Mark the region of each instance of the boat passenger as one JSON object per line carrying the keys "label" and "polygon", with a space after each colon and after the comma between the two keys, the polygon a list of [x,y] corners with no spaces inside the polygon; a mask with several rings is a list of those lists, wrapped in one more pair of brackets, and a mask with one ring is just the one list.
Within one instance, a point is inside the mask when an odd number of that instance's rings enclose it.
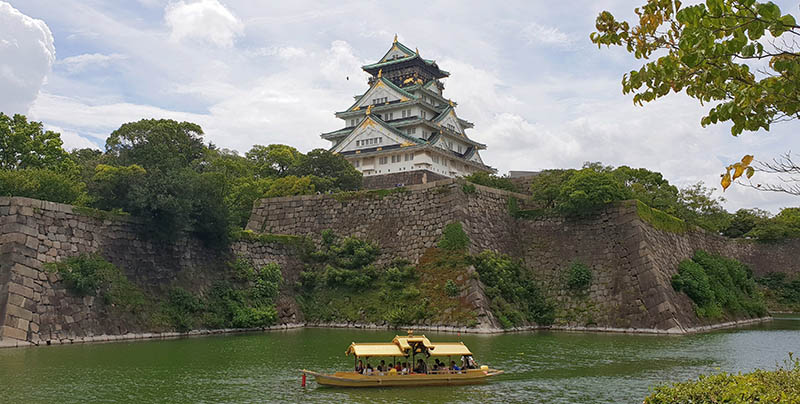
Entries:
{"label": "boat passenger", "polygon": [[401,370],[401,373],[406,374],[409,372],[408,362],[403,362]]}
{"label": "boat passenger", "polygon": [[460,373],[461,369],[460,367],[456,365],[455,361],[451,361],[451,363],[450,370],[455,372]]}
{"label": "boat passenger", "polygon": [[363,361],[359,360],[358,363],[355,368],[355,372],[358,373],[363,373],[364,369]]}
{"label": "boat passenger", "polygon": [[373,369],[371,365],[369,364],[367,364],[367,368],[365,370],[364,374],[367,375],[372,375],[373,373]]}
{"label": "boat passenger", "polygon": [[423,359],[419,359],[417,365],[417,366],[414,370],[415,373],[427,373],[427,366]]}

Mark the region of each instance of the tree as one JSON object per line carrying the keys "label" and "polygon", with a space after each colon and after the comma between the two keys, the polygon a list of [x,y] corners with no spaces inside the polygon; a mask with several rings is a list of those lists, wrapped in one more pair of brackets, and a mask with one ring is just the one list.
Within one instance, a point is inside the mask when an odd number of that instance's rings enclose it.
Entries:
{"label": "tree", "polygon": [[290,168],[298,163],[302,155],[299,151],[292,147],[280,144],[274,144],[266,146],[255,145],[245,154],[246,158],[253,163],[257,174],[262,177],[285,176]]}
{"label": "tree", "polygon": [[154,168],[164,171],[190,167],[201,160],[208,149],[202,139],[203,132],[200,126],[193,123],[168,120],[143,119],[137,122],[125,123],[118,129],[111,133],[106,142],[106,153],[112,156],[116,165],[126,165],[137,164],[149,171]]}
{"label": "tree", "polygon": [[594,214],[600,209],[609,203],[630,198],[631,194],[610,172],[599,172],[589,167],[575,172],[563,186],[556,201],[556,205],[559,211],[570,216],[586,216]]}
{"label": "tree", "polygon": [[532,200],[539,203],[543,209],[551,209],[555,208],[562,187],[571,177],[577,170],[545,170],[533,178],[530,189],[532,196]]}
{"label": "tree", "polygon": [[343,191],[360,189],[362,182],[362,174],[349,163],[345,158],[340,155],[334,154],[324,149],[315,149],[301,157],[288,173],[299,177],[304,176],[314,176],[322,178],[330,178],[332,181],[332,189],[317,189],[317,191],[339,190]]}
{"label": "tree", "polygon": [[697,225],[707,230],[717,233],[729,225],[730,215],[727,211],[725,211],[721,204],[725,199],[721,197],[717,198],[713,197],[714,188],[709,188],[704,186],[703,182],[699,182],[680,190],[678,210],[675,212],[677,216],[689,222]]}
{"label": "tree", "polygon": [[499,177],[484,171],[479,171],[465,177],[464,179],[473,183],[490,187],[514,192],[518,191],[513,182],[507,177]]}
{"label": "tree", "polygon": [[728,225],[721,233],[727,237],[736,238],[743,237],[756,227],[769,220],[770,213],[759,209],[740,209],[730,218],[730,222]]}
{"label": "tree", "polygon": [[20,196],[68,204],[83,205],[90,199],[86,193],[86,185],[78,180],[74,176],[43,168],[26,168],[17,170],[0,170],[0,196]]}
{"label": "tree", "polygon": [[627,166],[621,166],[613,170],[613,174],[630,190],[634,198],[639,200],[649,206],[670,213],[674,213],[677,203],[679,195],[678,188],[672,185],[663,177],[661,173],[655,172],[642,168],[634,169]]}
{"label": "tree", "polygon": [[63,148],[63,143],[58,133],[44,130],[41,122],[28,122],[25,116],[17,114],[12,118],[0,112],[0,170],[12,170],[32,168],[39,168],[56,170],[69,175],[76,174],[77,167]]}
{"label": "tree", "polygon": [[[703,126],[719,122],[732,121],[731,133],[738,136],[742,131],[769,130],[771,123],[800,119],[800,50],[794,39],[800,35],[800,28],[792,14],[782,14],[780,8],[771,2],[762,3],[751,0],[708,0],[704,3],[683,7],[679,0],[648,0],[645,5],[634,10],[639,18],[638,25],[616,20],[610,12],[604,10],[596,19],[596,31],[589,36],[596,45],[623,46],[637,58],[648,60],[658,55],[656,60],[645,63],[642,67],[623,76],[623,93],[634,93],[634,103],[641,104],[681,91],[703,103],[718,102],[700,121]],[[749,62],[768,61],[767,65]],[[751,70],[758,65],[758,74]],[[764,38],[768,32],[773,39]]]}

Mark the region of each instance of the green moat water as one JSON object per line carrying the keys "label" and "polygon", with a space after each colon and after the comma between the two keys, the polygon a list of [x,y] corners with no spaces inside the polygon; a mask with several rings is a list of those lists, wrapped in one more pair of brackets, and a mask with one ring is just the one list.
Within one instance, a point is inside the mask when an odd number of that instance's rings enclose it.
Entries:
{"label": "green moat water", "polygon": [[772,322],[745,328],[688,336],[665,336],[546,332],[486,336],[425,333],[433,340],[463,340],[473,351],[479,361],[509,372],[484,385],[409,389],[346,389],[317,387],[312,380],[306,388],[300,388],[300,368],[329,371],[351,367],[352,359],[344,356],[344,349],[353,341],[388,341],[396,332],[326,329],[300,329],[291,331],[169,340],[59,346],[0,350],[0,403],[100,403],[104,402],[235,403],[287,402],[311,403],[470,402],[615,403],[640,403],[653,385],[669,381],[679,381],[714,371],[745,372],[757,367],[772,368],[787,358],[787,352],[800,352],[800,316],[785,316]]}

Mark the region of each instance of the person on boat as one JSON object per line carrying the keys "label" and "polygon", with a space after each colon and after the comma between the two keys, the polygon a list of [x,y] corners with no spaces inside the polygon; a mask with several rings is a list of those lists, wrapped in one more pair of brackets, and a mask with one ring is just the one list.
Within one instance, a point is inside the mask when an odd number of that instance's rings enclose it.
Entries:
{"label": "person on boat", "polygon": [[456,373],[460,373],[461,369],[460,367],[456,365],[455,361],[451,361],[450,370],[456,372]]}
{"label": "person on boat", "polygon": [[475,369],[478,367],[477,366],[474,360],[471,355],[464,355],[466,356],[462,356],[462,369]]}
{"label": "person on boat", "polygon": [[409,372],[408,364],[407,362],[403,362],[402,364],[401,373],[406,374]]}
{"label": "person on boat", "polygon": [[359,360],[358,363],[355,368],[355,372],[361,374],[359,373],[363,373],[364,369],[363,361]]}
{"label": "person on boat", "polygon": [[397,372],[401,372],[402,370],[402,366],[400,362],[397,362],[394,368]]}
{"label": "person on boat", "polygon": [[419,358],[417,366],[414,370],[415,373],[427,373],[427,366],[424,360]]}
{"label": "person on boat", "polygon": [[373,369],[371,365],[369,364],[367,364],[367,366],[364,372],[365,375],[372,375],[373,373]]}
{"label": "person on boat", "polygon": [[378,368],[378,372],[381,372],[388,371],[387,364],[386,366],[385,360],[381,360]]}

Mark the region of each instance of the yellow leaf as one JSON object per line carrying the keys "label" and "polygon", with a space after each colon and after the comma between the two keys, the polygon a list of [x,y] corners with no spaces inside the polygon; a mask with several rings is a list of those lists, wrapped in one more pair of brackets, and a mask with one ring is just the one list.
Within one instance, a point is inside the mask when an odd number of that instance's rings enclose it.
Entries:
{"label": "yellow leaf", "polygon": [[744,173],[745,167],[745,166],[740,163],[735,163],[733,167],[734,167],[734,173],[732,179],[732,180],[736,180],[738,178]]}
{"label": "yellow leaf", "polygon": [[751,167],[747,167],[746,176],[749,180],[754,174],[755,169]]}
{"label": "yellow leaf", "polygon": [[721,186],[722,184],[723,191],[727,189],[730,185],[732,181],[729,173],[726,173],[723,177],[721,181]]}
{"label": "yellow leaf", "polygon": [[753,155],[745,155],[742,159],[741,161],[742,165],[746,167],[749,166],[752,161],[753,161],[754,157]]}

